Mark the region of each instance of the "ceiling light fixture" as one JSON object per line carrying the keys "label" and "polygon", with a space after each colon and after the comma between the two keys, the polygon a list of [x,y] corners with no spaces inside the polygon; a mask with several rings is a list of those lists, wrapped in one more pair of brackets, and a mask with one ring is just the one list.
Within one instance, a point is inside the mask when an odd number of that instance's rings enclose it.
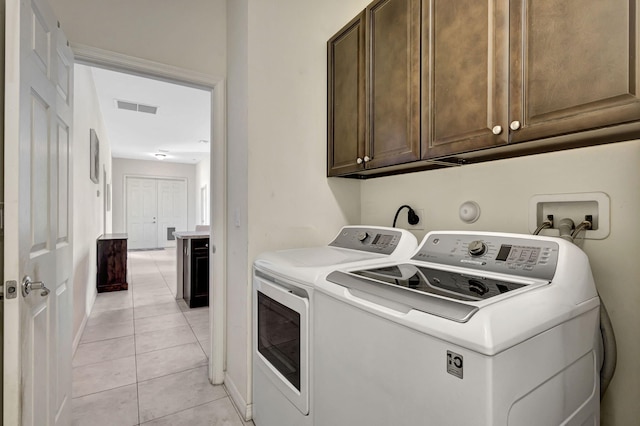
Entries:
{"label": "ceiling light fixture", "polygon": [[162,160],[166,158],[166,154],[161,153],[157,153],[153,155],[159,160]]}

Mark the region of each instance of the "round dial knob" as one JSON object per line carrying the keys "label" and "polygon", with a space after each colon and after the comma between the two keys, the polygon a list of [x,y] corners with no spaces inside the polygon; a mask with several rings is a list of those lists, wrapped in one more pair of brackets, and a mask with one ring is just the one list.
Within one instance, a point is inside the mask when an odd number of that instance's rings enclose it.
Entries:
{"label": "round dial knob", "polygon": [[368,233],[365,231],[359,231],[356,236],[359,241],[364,241],[368,237]]}
{"label": "round dial knob", "polygon": [[479,240],[476,240],[469,243],[468,250],[469,254],[473,256],[480,256],[487,252],[487,247],[485,243],[484,242]]}

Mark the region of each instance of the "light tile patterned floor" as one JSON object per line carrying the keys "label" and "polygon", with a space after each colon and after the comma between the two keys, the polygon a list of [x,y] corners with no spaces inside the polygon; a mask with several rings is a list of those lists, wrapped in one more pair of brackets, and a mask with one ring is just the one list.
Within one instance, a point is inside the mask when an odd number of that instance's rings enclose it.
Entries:
{"label": "light tile patterned floor", "polygon": [[73,361],[73,425],[108,426],[162,425],[181,426],[246,426],[254,424],[240,419],[223,386],[211,386],[207,377],[207,360],[209,349],[208,308],[189,309],[184,302],[176,303],[167,284],[175,285],[175,249],[153,251],[128,252],[129,290],[98,294]]}

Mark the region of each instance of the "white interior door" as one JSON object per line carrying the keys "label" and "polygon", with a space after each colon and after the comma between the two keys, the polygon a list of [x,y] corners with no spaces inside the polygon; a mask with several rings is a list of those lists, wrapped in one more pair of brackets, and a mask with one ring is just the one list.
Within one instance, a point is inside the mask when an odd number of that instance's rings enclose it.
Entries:
{"label": "white interior door", "polygon": [[[5,288],[8,294],[17,282],[18,288],[4,300],[4,401],[3,420],[5,425],[41,426],[70,424],[71,403],[72,261],[71,169],[72,87],[73,55],[46,0],[6,0],[5,105],[5,196],[6,216],[5,245]],[[44,282],[48,290],[35,289],[24,296],[19,285],[27,274],[34,281]]]}
{"label": "white interior door", "polygon": [[187,189],[185,180],[127,177],[126,191],[127,203],[127,222],[128,244],[130,249],[146,249],[171,247],[175,246],[175,240],[169,240],[169,228],[178,231],[187,231]]}
{"label": "white interior door", "polygon": [[158,180],[158,247],[175,247],[176,243],[175,239],[169,239],[169,235],[171,228],[175,231],[187,231],[187,207],[186,182],[182,180]]}
{"label": "white interior door", "polygon": [[127,224],[128,244],[130,249],[146,249],[158,247],[157,194],[157,185],[155,179],[138,178],[128,177],[126,190],[127,202],[126,206],[127,210]]}

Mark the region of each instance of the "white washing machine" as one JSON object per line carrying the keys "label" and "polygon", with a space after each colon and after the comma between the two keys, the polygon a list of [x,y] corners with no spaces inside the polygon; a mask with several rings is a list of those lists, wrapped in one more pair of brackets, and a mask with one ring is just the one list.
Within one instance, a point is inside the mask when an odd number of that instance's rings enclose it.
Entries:
{"label": "white washing machine", "polygon": [[579,248],[563,240],[536,236],[475,232],[429,232],[412,259],[402,262],[391,262],[371,268],[343,268],[317,281],[314,299],[314,413],[316,426],[361,425],[372,426],[461,425],[488,426],[599,425],[599,301],[587,257]]}
{"label": "white washing machine", "polygon": [[407,259],[415,250],[418,244],[415,236],[404,230],[393,228],[354,226],[343,227],[329,246],[284,250],[261,254],[254,263],[253,282],[253,421],[258,426],[308,426],[313,424],[312,389],[312,373],[311,369],[313,340],[311,331],[313,326],[312,311],[314,283],[319,277],[338,267],[366,267],[396,259]]}

